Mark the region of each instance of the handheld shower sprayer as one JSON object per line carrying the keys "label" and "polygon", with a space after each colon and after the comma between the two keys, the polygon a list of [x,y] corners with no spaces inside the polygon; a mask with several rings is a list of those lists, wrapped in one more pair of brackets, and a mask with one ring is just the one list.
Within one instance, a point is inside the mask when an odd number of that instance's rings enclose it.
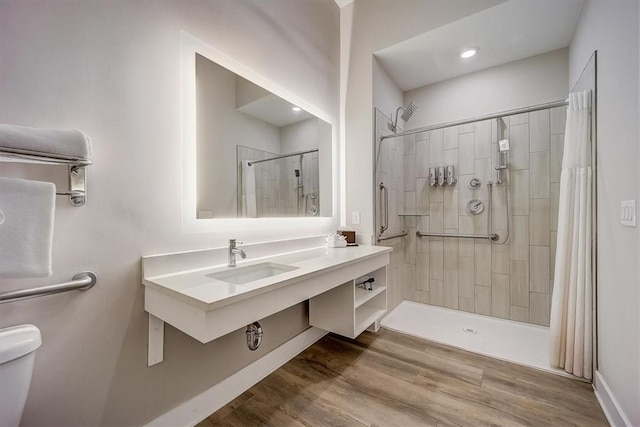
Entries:
{"label": "handheld shower sprayer", "polygon": [[399,111],[403,110],[401,117],[406,124],[418,107],[413,99],[406,107],[401,106],[396,110],[395,114],[395,118],[393,122],[390,126],[392,132],[397,132],[398,115]]}
{"label": "handheld shower sprayer", "polygon": [[498,141],[498,163],[495,167],[496,172],[497,170],[496,184],[502,184],[502,171],[508,168],[508,155],[510,148],[509,139],[502,139]]}

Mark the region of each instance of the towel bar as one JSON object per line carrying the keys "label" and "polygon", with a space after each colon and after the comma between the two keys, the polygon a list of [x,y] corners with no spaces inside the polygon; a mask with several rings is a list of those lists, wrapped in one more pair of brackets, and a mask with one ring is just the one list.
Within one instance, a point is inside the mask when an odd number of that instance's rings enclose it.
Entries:
{"label": "towel bar", "polygon": [[92,164],[92,160],[80,158],[41,152],[4,147],[0,147],[0,157],[3,161],[55,165],[68,165],[69,187],[69,191],[59,192],[55,194],[69,196],[69,200],[72,205],[78,207],[84,205],[86,201],[86,174],[85,167]]}
{"label": "towel bar", "polygon": [[73,290],[88,290],[96,284],[97,280],[97,276],[92,272],[82,272],[73,276],[72,281],[54,285],[50,285],[37,288],[0,292],[0,303],[8,302],[35,297],[48,295],[65,292]]}

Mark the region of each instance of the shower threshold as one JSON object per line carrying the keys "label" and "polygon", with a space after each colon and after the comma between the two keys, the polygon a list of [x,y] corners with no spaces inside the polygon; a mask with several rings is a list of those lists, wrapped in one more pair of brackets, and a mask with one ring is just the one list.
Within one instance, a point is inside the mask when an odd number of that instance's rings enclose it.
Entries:
{"label": "shower threshold", "polygon": [[404,301],[383,318],[381,325],[388,329],[491,357],[576,379],[576,377],[562,370],[549,367],[549,328],[541,326],[496,318],[408,301]]}

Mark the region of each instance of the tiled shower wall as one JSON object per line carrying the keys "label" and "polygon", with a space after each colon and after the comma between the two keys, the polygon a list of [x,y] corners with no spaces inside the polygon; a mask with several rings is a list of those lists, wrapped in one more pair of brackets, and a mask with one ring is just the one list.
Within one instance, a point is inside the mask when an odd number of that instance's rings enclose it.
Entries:
{"label": "tiled shower wall", "polygon": [[[397,255],[397,262],[402,262],[403,299],[503,318],[543,325],[549,325],[550,300],[554,267],[559,185],[566,115],[566,109],[561,107],[487,121],[482,121],[384,141],[382,146],[393,141],[387,148],[387,164],[379,163],[379,170],[384,166],[398,167],[404,172],[402,185],[397,183],[389,198],[397,213],[390,208],[390,219],[398,214],[397,230],[406,229],[408,237],[388,241],[394,246],[401,246],[395,240],[402,240],[402,255]],[[465,208],[470,199],[481,199],[488,208],[489,190],[486,182],[496,179],[498,122],[500,126],[500,138],[510,139],[509,168],[503,175],[503,184],[494,186],[492,191],[493,231],[501,236],[500,243],[506,239],[507,217],[505,190],[508,194],[510,234],[504,245],[491,244],[488,240],[426,237],[416,237],[416,231],[455,234],[488,234],[488,209],[479,215],[470,215]],[[454,164],[458,181],[457,185],[433,188],[428,185],[428,168]],[[471,190],[467,184],[474,176],[483,182],[479,190]],[[404,192],[402,200],[396,199],[399,192]],[[395,156],[403,154],[401,163]]]}
{"label": "tiled shower wall", "polygon": [[[319,187],[318,152],[304,155],[301,164],[299,155],[277,160],[255,164],[257,217],[277,217],[310,216],[311,205],[315,205],[318,213],[320,208]],[[238,173],[237,178],[237,194],[241,194],[241,169],[240,165],[242,160],[259,160],[271,158],[279,155],[259,149],[238,145],[237,150]],[[297,187],[298,182],[294,170],[302,168],[304,195],[316,194],[315,198],[308,197],[300,199]],[[238,205],[239,216],[241,211],[240,204]]]}

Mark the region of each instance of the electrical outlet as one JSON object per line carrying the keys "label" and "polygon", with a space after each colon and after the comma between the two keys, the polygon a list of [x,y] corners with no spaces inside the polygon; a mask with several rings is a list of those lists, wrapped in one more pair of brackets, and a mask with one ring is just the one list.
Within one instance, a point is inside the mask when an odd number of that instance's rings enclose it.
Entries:
{"label": "electrical outlet", "polygon": [[360,211],[352,211],[352,223],[353,225],[357,225],[360,224]]}
{"label": "electrical outlet", "polygon": [[625,226],[636,227],[636,207],[635,200],[627,200],[621,202],[621,224]]}

